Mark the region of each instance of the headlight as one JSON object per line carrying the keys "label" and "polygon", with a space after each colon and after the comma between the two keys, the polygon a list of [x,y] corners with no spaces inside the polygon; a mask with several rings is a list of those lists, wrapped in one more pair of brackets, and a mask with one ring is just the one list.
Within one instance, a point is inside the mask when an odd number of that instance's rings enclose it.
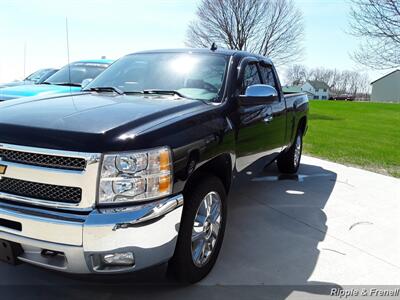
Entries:
{"label": "headlight", "polygon": [[171,153],[168,147],[161,147],[163,148],[154,149],[144,152],[131,152],[116,154],[108,154],[103,157],[99,187],[99,203],[103,204],[129,202],[150,200],[171,194],[172,190],[172,170]]}

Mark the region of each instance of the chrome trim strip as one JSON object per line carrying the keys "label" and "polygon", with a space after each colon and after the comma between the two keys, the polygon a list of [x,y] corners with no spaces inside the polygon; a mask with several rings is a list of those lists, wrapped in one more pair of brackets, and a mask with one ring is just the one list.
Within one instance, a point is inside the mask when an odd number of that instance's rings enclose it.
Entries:
{"label": "chrome trim strip", "polygon": [[114,231],[120,228],[126,228],[130,226],[139,224],[145,222],[150,221],[157,218],[162,217],[173,210],[183,205],[183,195],[178,195],[178,196],[160,201],[158,202],[152,207],[147,211],[143,212],[143,216],[137,218],[128,223],[118,223],[114,226],[113,231]]}
{"label": "chrome trim strip", "polygon": [[19,213],[22,215],[40,217],[44,219],[49,219],[73,222],[76,223],[84,223],[89,212],[80,214],[77,214],[77,211],[69,211],[63,212],[56,210],[50,210],[46,208],[33,207],[29,206],[22,206],[18,204],[12,203],[14,204],[3,202],[5,203],[0,203],[0,209],[11,211],[14,213]]}
{"label": "chrome trim strip", "polygon": [[79,206],[79,203],[65,203],[50,201],[27,197],[9,194],[8,193],[0,192],[0,199],[4,199],[5,200],[21,202],[34,205],[50,207],[55,208],[75,208]]}
{"label": "chrome trim strip", "polygon": [[5,177],[38,183],[63,186],[76,187],[81,187],[84,185],[82,181],[85,174],[85,171],[79,171],[58,169],[48,168],[49,167],[34,166],[26,164],[10,162],[1,160],[1,164],[7,166],[7,170],[1,177]]}
{"label": "chrome trim strip", "polygon": [[2,143],[0,143],[0,149],[15,151],[25,152],[39,154],[58,156],[70,157],[77,158],[81,158],[86,159],[88,163],[99,162],[101,155],[101,153],[91,153],[72,151],[59,150],[46,148],[41,148],[26,146],[17,145]]}
{"label": "chrome trim strip", "polygon": [[87,226],[98,226],[106,224],[114,225],[113,231],[123,228],[126,228],[134,226],[140,226],[140,224],[146,222],[162,217],[170,212],[183,205],[184,200],[183,195],[180,194],[175,196],[143,204],[130,206],[100,209],[98,211],[94,211],[90,214],[88,219],[85,224]]}

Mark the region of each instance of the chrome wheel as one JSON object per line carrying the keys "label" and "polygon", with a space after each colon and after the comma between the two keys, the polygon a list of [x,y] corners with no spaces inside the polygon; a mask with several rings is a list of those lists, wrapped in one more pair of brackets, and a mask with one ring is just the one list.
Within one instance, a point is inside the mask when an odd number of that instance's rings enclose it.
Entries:
{"label": "chrome wheel", "polygon": [[201,202],[195,216],[192,232],[191,244],[192,260],[196,266],[201,267],[207,263],[211,256],[215,248],[218,238],[221,222],[221,198],[217,192],[212,191],[205,196]]}
{"label": "chrome wheel", "polygon": [[301,146],[302,140],[301,142],[301,137],[299,134],[296,139],[295,147],[294,152],[294,164],[296,168],[300,162],[301,150]]}

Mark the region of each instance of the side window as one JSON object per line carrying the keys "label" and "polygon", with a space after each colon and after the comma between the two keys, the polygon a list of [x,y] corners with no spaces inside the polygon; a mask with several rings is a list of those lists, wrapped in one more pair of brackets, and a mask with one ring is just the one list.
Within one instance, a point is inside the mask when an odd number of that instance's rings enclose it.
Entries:
{"label": "side window", "polygon": [[276,82],[274,74],[272,68],[263,66],[260,66],[260,68],[264,83],[265,84],[269,85],[275,88],[277,88],[276,86]]}
{"label": "side window", "polygon": [[243,80],[241,88],[241,94],[244,94],[246,90],[247,87],[256,84],[261,84],[260,75],[256,64],[248,64],[245,68],[244,73]]}

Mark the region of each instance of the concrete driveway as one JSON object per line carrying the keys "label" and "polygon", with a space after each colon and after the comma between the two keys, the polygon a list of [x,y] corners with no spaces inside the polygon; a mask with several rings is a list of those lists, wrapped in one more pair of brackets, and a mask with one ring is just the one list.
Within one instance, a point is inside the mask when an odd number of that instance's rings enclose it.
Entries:
{"label": "concrete driveway", "polygon": [[209,276],[196,286],[180,287],[164,277],[165,265],[126,276],[93,278],[83,277],[72,277],[26,265],[16,267],[0,264],[0,292],[7,292],[23,296],[47,295],[51,292],[66,297],[88,298],[89,293],[97,292],[96,299],[111,299],[116,293],[120,296],[144,295],[148,298],[183,298],[188,299],[209,297],[216,299],[226,295],[230,298],[273,299],[299,298],[306,299],[328,295],[332,288],[365,285],[400,285],[400,180],[362,170],[304,156],[298,176],[280,176],[274,164],[261,171],[255,168],[248,169],[238,177],[229,199],[229,219],[223,247],[218,262]]}

